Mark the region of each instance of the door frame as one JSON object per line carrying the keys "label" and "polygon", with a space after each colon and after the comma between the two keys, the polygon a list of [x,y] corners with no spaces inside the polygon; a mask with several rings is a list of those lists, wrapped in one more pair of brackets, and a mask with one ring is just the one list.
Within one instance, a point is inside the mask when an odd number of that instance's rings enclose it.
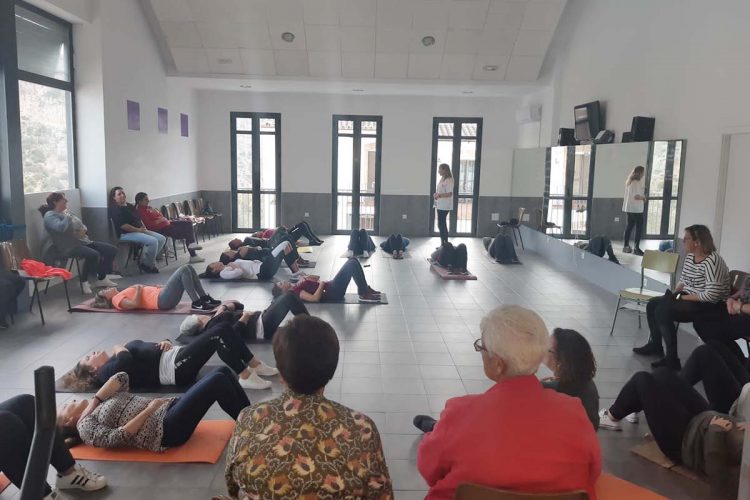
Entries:
{"label": "door frame", "polygon": [[[543,218],[546,222],[549,217],[549,200],[563,200],[563,225],[560,233],[548,235],[560,239],[589,239],[591,228],[591,214],[593,199],[596,151],[596,144],[591,144],[587,196],[573,196],[573,182],[575,170],[575,150],[577,146],[555,146],[546,148],[545,159],[545,184],[543,196]],[[565,147],[566,151],[564,195],[550,196],[551,172],[551,152],[554,147]],[[572,211],[573,201],[586,201],[586,230],[583,236],[573,235],[571,231],[572,221]]]}

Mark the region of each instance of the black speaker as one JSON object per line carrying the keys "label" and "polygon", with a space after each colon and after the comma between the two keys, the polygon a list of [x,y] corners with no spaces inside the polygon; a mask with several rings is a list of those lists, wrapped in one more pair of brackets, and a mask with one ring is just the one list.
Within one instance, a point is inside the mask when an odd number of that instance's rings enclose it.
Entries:
{"label": "black speaker", "polygon": [[633,142],[633,137],[631,132],[623,132],[622,135],[622,143],[626,143]]}
{"label": "black speaker", "polygon": [[632,119],[631,132],[633,142],[649,141],[653,140],[655,122],[655,118],[647,117],[637,116]]}
{"label": "black speaker", "polygon": [[575,138],[575,130],[571,128],[560,128],[558,135],[558,146],[574,146],[578,144]]}

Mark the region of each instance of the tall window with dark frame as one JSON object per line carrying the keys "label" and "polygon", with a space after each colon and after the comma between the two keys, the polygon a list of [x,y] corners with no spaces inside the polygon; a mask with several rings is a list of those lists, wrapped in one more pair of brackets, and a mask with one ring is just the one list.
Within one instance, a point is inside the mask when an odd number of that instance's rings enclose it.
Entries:
{"label": "tall window with dark frame", "polygon": [[74,107],[74,81],[72,57],[72,25],[67,22],[24,2],[18,1],[15,6],[15,13],[19,78],[19,100],[21,125],[24,192],[29,193],[71,189],[76,187]]}
{"label": "tall window with dark frame", "polygon": [[555,223],[548,231],[553,231],[553,235],[562,238],[588,239],[590,231],[590,214],[593,185],[593,170],[595,150],[591,145],[581,145],[579,146],[564,146],[548,148],[547,153],[545,175],[544,210],[547,223]]}
{"label": "tall window with dark frame", "polygon": [[650,163],[648,173],[645,211],[646,215],[646,237],[657,238],[666,238],[675,236],[680,190],[680,179],[684,161],[684,140],[671,140],[669,141],[654,141],[651,145]]}
{"label": "tall window with dark frame", "polygon": [[449,235],[476,235],[481,156],[483,118],[457,118],[435,117],[433,123],[432,162],[431,170],[430,225],[432,235],[438,234],[436,215],[433,206],[433,196],[436,190],[438,179],[438,166],[444,162],[450,166],[454,181],[453,209],[449,216]]}
{"label": "tall window with dark frame", "polygon": [[281,166],[281,115],[277,113],[230,112],[231,147],[233,231],[245,231],[277,227],[280,218],[281,186],[280,178]]}
{"label": "tall window with dark frame", "polygon": [[379,228],[382,122],[382,116],[360,115],[333,115],[333,146],[332,157],[333,161],[332,198],[333,212],[332,229],[334,233],[345,233],[354,228],[377,232]]}

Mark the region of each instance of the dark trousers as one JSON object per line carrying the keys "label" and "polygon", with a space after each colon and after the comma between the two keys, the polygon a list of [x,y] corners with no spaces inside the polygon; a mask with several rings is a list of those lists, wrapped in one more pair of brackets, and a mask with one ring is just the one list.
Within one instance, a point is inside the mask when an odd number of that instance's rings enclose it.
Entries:
{"label": "dark trousers", "polygon": [[638,372],[625,384],[609,411],[614,418],[621,419],[631,413],[643,411],[650,430],[658,446],[665,455],[677,463],[682,463],[681,452],[683,436],[692,418],[702,412],[710,409],[704,398],[685,380],[667,367],[657,368],[653,373]]}
{"label": "dark trousers", "polygon": [[246,369],[253,355],[245,343],[228,323],[221,323],[202,332],[189,344],[181,348],[175,359],[175,380],[178,385],[185,386],[193,383],[202,367],[207,363],[213,354],[217,353],[220,359],[237,373],[241,372]]}
{"label": "dark trousers", "polygon": [[314,232],[306,221],[302,221],[293,227],[289,232],[294,242],[295,242],[301,237],[305,238],[311,243],[320,242],[320,240]]}
{"label": "dark trousers", "polygon": [[705,342],[713,341],[720,342],[726,346],[741,362],[747,362],[750,370],[750,359],[746,359],[744,354],[735,340],[746,337],[750,337],[750,315],[729,315],[726,311],[726,306],[724,306],[724,310],[719,314],[717,320],[698,320],[694,321],[693,325],[700,338]]}
{"label": "dark trousers", "polygon": [[249,236],[244,238],[243,245],[254,247],[268,248],[269,239],[251,237],[253,236]]}
{"label": "dark trousers", "polygon": [[[171,220],[169,226],[156,230],[158,233],[176,240],[185,240],[187,246],[195,243],[195,236],[193,222],[186,220]],[[195,250],[188,248],[188,251],[191,256],[195,256]]]}
{"label": "dark trousers", "polygon": [[728,413],[733,403],[739,396],[743,386],[750,381],[750,373],[724,343],[714,341],[697,347],[689,357],[681,373],[682,377],[692,386],[703,380],[706,395],[712,409],[721,413]]}
{"label": "dark trousers", "polygon": [[650,330],[650,342],[662,346],[662,339],[666,348],[666,357],[672,361],[678,360],[677,347],[677,331],[675,327],[675,322],[684,323],[690,323],[697,320],[709,320],[720,316],[722,308],[726,307],[724,303],[691,302],[683,300],[676,300],[670,292],[664,295],[650,300],[647,304],[647,318]]}
{"label": "dark trousers", "polygon": [[0,322],[4,321],[7,316],[17,313],[17,298],[24,289],[26,285],[26,281],[18,275],[14,273],[0,271]]}
{"label": "dark trousers", "polygon": [[273,301],[269,307],[262,313],[263,332],[266,339],[271,339],[276,331],[290,311],[293,315],[304,314],[310,314],[299,296],[293,293],[284,293]]}
{"label": "dark trousers", "polygon": [[371,252],[377,248],[365,229],[352,229],[350,236],[350,240],[347,249],[352,251],[354,255],[361,255],[365,251]]}
{"label": "dark trousers", "polygon": [[634,244],[636,249],[638,250],[641,239],[643,228],[643,224],[644,220],[643,213],[636,213],[626,212],[627,223],[624,235],[624,246],[629,246],[630,236],[635,227],[635,233]]}
{"label": "dark trousers", "polygon": [[[291,251],[288,255],[282,250],[274,257],[271,250],[263,249],[261,251],[264,256],[260,259],[252,259],[262,261],[257,277],[260,280],[267,280],[272,278],[280,268],[282,260],[286,262],[287,266],[291,268],[299,258],[299,255],[296,250],[294,245],[290,243]],[[287,240],[281,243],[288,243]]]}
{"label": "dark trousers", "polygon": [[436,209],[437,215],[437,223],[439,231],[440,236],[441,244],[448,242],[448,237],[447,218],[450,211],[444,210]]}
{"label": "dark trousers", "polygon": [[176,399],[167,411],[163,423],[164,434],[162,440],[162,446],[167,447],[180,446],[189,440],[201,420],[212,405],[217,402],[224,411],[235,420],[238,416],[242,409],[250,405],[248,398],[237,379],[237,375],[228,367],[219,367],[203,378],[194,385],[182,396]]}
{"label": "dark trousers", "polygon": [[324,301],[339,301],[343,299],[350,282],[353,279],[357,287],[359,296],[365,294],[369,287],[365,277],[363,269],[358,260],[354,258],[350,258],[341,268],[330,283],[324,294]]}
{"label": "dark trousers", "polygon": [[[35,425],[35,400],[32,395],[24,394],[12,398],[0,403],[0,469],[17,488],[21,488],[27,461],[29,456]],[[75,461],[58,433],[54,438],[50,463],[60,474],[75,465]],[[51,492],[50,486],[45,484],[45,496]]]}
{"label": "dark trousers", "polygon": [[107,243],[95,241],[89,244],[77,247],[69,253],[70,257],[80,258],[84,258],[84,263],[81,273],[81,278],[87,281],[93,268],[96,272],[98,279],[104,279],[108,273],[112,272],[112,265],[118,251],[117,247]]}
{"label": "dark trousers", "polygon": [[401,234],[391,234],[386,241],[382,242],[380,245],[383,250],[389,254],[395,251],[404,251],[406,247],[404,240]]}

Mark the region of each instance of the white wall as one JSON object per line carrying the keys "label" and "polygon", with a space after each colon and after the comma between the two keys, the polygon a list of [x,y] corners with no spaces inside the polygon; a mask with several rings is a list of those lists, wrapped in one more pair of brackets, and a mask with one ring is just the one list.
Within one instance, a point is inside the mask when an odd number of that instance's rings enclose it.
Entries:
{"label": "white wall", "polygon": [[197,92],[200,125],[198,143],[200,187],[207,190],[230,190],[230,111],[281,112],[282,134],[282,189],[286,192],[331,193],[332,114],[370,114],[383,115],[381,194],[428,195],[430,190],[430,170],[432,139],[432,120],[435,116],[458,117],[483,117],[480,194],[484,196],[509,196],[513,153],[517,135],[515,112],[518,102],[513,98],[468,98],[397,96],[366,96],[208,91]]}
{"label": "white wall", "polygon": [[750,272],[750,233],[747,222],[747,211],[741,208],[746,205],[750,183],[750,134],[735,134],[731,136],[729,159],[726,180],[725,203],[724,207],[719,250],[730,269],[737,269]]}
{"label": "white wall", "polygon": [[750,79],[750,59],[746,56],[750,43],[750,3],[745,0],[719,0],[708,3],[702,0],[570,0],[567,5],[552,44],[565,44],[557,50],[559,58],[555,71],[560,77],[552,85],[559,93],[552,130],[573,125],[573,105],[598,99],[606,102],[606,128],[617,130],[618,140],[623,129],[628,131],[633,115],[656,116],[655,139],[687,139],[686,171],[680,220],[682,226],[699,222],[711,226],[714,221],[722,134],[750,123],[750,101],[747,97],[747,84]]}
{"label": "white wall", "polygon": [[512,197],[537,197],[541,198],[544,194],[545,186],[545,172],[546,148],[535,148],[531,149],[516,149],[514,152],[512,179]]}
{"label": "white wall", "polygon": [[649,142],[639,142],[637,143],[627,143],[600,145],[596,145],[593,197],[598,198],[617,198],[624,196],[625,183],[628,176],[632,171],[634,167],[640,165],[647,169]]}

